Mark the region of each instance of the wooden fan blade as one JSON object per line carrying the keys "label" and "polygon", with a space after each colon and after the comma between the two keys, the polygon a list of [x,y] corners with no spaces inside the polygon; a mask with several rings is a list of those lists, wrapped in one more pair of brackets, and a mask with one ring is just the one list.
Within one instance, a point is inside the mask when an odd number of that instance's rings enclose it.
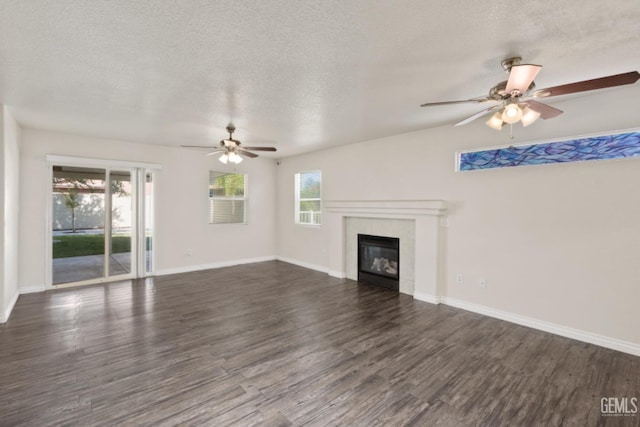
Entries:
{"label": "wooden fan blade", "polygon": [[485,97],[483,98],[477,98],[465,100],[451,101],[434,102],[430,103],[426,103],[419,105],[422,107],[434,106],[449,105],[465,103],[480,103],[488,101],[496,101],[490,98]]}
{"label": "wooden fan blade", "polygon": [[546,97],[562,95],[612,87],[633,84],[640,79],[640,73],[637,71],[630,72],[593,79],[552,87],[538,90],[534,92],[533,97]]}
{"label": "wooden fan blade", "polygon": [[225,149],[223,148],[218,148],[205,154],[205,156],[210,156],[225,151]]}
{"label": "wooden fan blade", "polygon": [[455,127],[467,124],[468,123],[497,110],[501,108],[502,106],[503,105],[499,104],[480,111],[458,122],[453,125]]}
{"label": "wooden fan blade", "polygon": [[555,117],[563,113],[563,111],[545,104],[532,100],[528,100],[524,102],[530,109],[540,113],[540,118],[547,119]]}
{"label": "wooden fan blade", "polygon": [[269,151],[274,152],[278,150],[274,147],[248,147],[243,145],[242,148],[246,150],[261,151]]}
{"label": "wooden fan blade", "polygon": [[219,148],[214,146],[209,145],[205,146],[197,145],[180,145],[180,147],[187,148],[193,148],[208,149],[212,149]]}
{"label": "wooden fan blade", "polygon": [[258,157],[258,155],[254,153],[252,153],[248,151],[244,148],[240,148],[242,149],[237,150],[237,153],[242,155],[246,155],[247,157],[254,158]]}
{"label": "wooden fan blade", "polygon": [[530,64],[523,64],[521,65],[513,65],[511,68],[508,81],[505,90],[510,95],[515,89],[521,94],[525,93],[543,66]]}

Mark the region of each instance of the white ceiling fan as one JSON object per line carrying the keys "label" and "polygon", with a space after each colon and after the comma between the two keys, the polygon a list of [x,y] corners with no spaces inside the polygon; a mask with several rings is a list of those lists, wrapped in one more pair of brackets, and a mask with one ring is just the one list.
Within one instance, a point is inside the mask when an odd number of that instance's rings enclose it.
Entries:
{"label": "white ceiling fan", "polygon": [[243,161],[242,156],[246,156],[250,158],[255,158],[259,156],[251,151],[269,151],[274,152],[278,150],[274,147],[248,147],[242,146],[240,140],[233,139],[232,135],[235,130],[235,126],[231,123],[225,128],[229,134],[229,138],[221,140],[218,147],[191,145],[181,145],[181,147],[190,148],[205,148],[211,150],[204,155],[209,156],[222,152],[223,153],[219,159],[223,163],[225,164],[229,162],[237,164]]}
{"label": "white ceiling fan", "polygon": [[487,96],[457,101],[449,101],[426,103],[420,106],[424,107],[466,103],[481,103],[490,102],[497,103],[466,118],[454,124],[454,126],[460,126],[492,113],[491,118],[485,123],[490,127],[500,131],[505,124],[513,124],[521,121],[523,126],[528,126],[539,118],[548,119],[555,117],[563,113],[563,111],[538,101],[536,99],[631,84],[635,83],[640,77],[640,73],[635,71],[541,89],[535,90],[534,80],[541,69],[542,65],[526,64],[521,64],[522,57],[513,57],[501,61],[502,68],[509,73],[509,78],[491,88]]}

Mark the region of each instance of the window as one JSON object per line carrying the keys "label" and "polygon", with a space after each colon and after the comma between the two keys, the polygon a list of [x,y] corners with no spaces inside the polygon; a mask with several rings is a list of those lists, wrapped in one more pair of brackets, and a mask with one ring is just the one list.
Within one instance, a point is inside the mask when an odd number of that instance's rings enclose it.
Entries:
{"label": "window", "polygon": [[300,224],[321,225],[321,171],[311,171],[309,172],[303,172],[295,174],[296,182],[296,223]]}
{"label": "window", "polygon": [[242,173],[238,173],[218,172],[210,171],[209,176],[209,223],[212,224],[246,223],[247,188],[247,175]]}

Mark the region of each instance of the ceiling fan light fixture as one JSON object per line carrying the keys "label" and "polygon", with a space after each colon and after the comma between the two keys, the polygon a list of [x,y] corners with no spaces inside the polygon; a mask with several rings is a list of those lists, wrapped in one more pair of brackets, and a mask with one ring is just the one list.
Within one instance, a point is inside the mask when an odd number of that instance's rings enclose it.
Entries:
{"label": "ceiling fan light fixture", "polygon": [[234,164],[238,164],[242,162],[242,160],[243,160],[241,156],[234,152],[230,152],[232,153],[229,153],[229,161]]}
{"label": "ceiling fan light fixture", "polygon": [[461,126],[492,113],[498,108],[502,108],[499,112],[500,116],[493,114],[486,124],[494,129],[498,129],[506,123],[512,124],[522,120],[523,126],[528,126],[539,118],[548,119],[561,115],[563,111],[531,98],[545,98],[635,84],[640,80],[640,71],[634,71],[587,80],[569,83],[543,89],[534,90],[536,86],[534,80],[542,69],[542,65],[528,64],[522,64],[522,57],[516,56],[501,61],[502,68],[510,74],[508,80],[499,83],[490,88],[488,96],[449,101],[429,102],[419,105],[423,107],[450,105],[468,103],[501,102],[496,106],[487,108],[453,124],[453,126]]}
{"label": "ceiling fan light fixture", "polygon": [[534,122],[540,117],[540,113],[534,110],[527,106],[527,107],[524,108],[522,118],[521,117],[522,125],[525,127],[533,123]]}
{"label": "ceiling fan light fixture", "polygon": [[501,117],[504,122],[511,124],[518,122],[522,118],[523,114],[522,108],[516,103],[511,103],[506,105],[504,109]]}
{"label": "ceiling fan light fixture", "polygon": [[240,164],[243,160],[243,155],[252,158],[260,157],[256,154],[252,150],[261,151],[268,151],[273,152],[277,151],[276,147],[241,147],[241,142],[232,138],[234,130],[235,132],[235,127],[230,123],[227,127],[229,138],[220,140],[218,147],[195,145],[181,145],[182,147],[189,148],[202,148],[213,149],[204,155],[209,156],[216,155],[222,151],[222,155],[219,157],[219,161],[224,164],[230,163],[235,164]]}
{"label": "ceiling fan light fixture", "polygon": [[502,111],[499,111],[494,114],[491,117],[486,123],[488,126],[496,130],[500,131],[502,128],[503,124],[502,115]]}

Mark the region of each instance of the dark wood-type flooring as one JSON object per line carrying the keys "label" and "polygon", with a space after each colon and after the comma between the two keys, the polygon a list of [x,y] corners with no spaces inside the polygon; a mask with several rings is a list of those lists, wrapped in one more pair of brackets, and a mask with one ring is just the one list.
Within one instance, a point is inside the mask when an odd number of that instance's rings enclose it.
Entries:
{"label": "dark wood-type flooring", "polygon": [[0,424],[6,426],[83,425],[277,425],[414,426],[639,425],[640,417],[600,417],[600,398],[640,396],[640,358],[445,306],[434,306],[387,290],[329,276],[281,262],[272,262],[20,296],[9,321],[0,327]]}

